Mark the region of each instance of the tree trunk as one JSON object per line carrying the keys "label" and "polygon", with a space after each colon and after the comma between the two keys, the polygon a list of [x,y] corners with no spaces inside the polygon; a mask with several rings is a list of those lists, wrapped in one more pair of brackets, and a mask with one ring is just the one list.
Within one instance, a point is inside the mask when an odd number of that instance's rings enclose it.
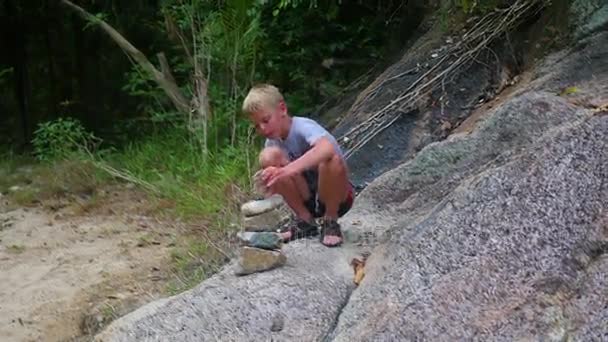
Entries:
{"label": "tree trunk", "polygon": [[84,40],[85,40],[84,33],[80,26],[80,20],[73,15],[71,23],[73,32],[72,53],[70,53],[71,64],[70,68],[71,80],[71,91],[72,97],[69,99],[71,103],[69,107],[75,114],[79,115],[82,109],[82,104],[86,102],[84,95],[86,90],[85,77],[85,67],[87,56],[85,49]]}
{"label": "tree trunk", "polygon": [[28,64],[26,47],[27,41],[27,33],[22,14],[11,0],[5,0],[5,7],[6,13],[11,22],[7,27],[11,27],[14,33],[13,35],[9,35],[8,51],[12,51],[12,58],[11,62],[14,72],[14,89],[16,99],[19,109],[22,132],[23,143],[28,144],[31,139],[31,132],[29,112],[29,100],[30,90]]}
{"label": "tree trunk", "polygon": [[51,39],[51,17],[52,19],[51,8],[49,5],[49,0],[45,0],[45,23],[46,27],[45,32],[45,42],[47,53],[48,75],[49,88],[48,99],[48,108],[51,118],[54,119],[58,117],[58,107],[59,99],[57,85],[58,85],[55,68],[54,52]]}
{"label": "tree trunk", "polygon": [[194,77],[195,89],[195,96],[193,100],[193,103],[196,110],[196,115],[190,118],[190,125],[194,131],[202,130],[202,137],[199,138],[199,143],[204,156],[206,157],[208,151],[207,140],[209,112],[209,104],[207,95],[208,91],[208,86],[207,81],[202,74],[203,73],[196,72]]}

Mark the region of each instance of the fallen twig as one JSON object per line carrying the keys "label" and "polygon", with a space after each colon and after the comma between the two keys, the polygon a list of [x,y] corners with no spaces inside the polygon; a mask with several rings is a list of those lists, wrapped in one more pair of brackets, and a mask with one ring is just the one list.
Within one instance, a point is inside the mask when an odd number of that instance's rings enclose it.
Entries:
{"label": "fallen twig", "polygon": [[[397,97],[389,103],[343,135],[338,140],[349,148],[344,157],[348,158],[371,140],[378,134],[395,122],[404,112],[408,112],[416,108],[416,103],[425,97],[442,84],[444,80],[469,62],[475,60],[475,56],[488,47],[490,43],[513,27],[516,23],[538,5],[542,5],[545,0],[520,0],[508,8],[491,12],[478,21],[470,30],[463,35],[461,40],[456,43],[439,57],[438,61],[412,83]],[[374,95],[387,82],[382,82],[369,92],[364,99]],[[449,62],[451,58],[456,58],[453,62]],[[402,74],[389,78],[393,79]]]}

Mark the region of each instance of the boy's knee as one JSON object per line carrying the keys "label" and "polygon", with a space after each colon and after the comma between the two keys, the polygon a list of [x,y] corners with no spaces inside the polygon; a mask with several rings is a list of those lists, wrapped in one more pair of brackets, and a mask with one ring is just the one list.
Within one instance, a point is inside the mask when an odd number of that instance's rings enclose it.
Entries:
{"label": "boy's knee", "polygon": [[267,147],[262,150],[259,157],[259,162],[262,169],[266,168],[271,166],[280,167],[287,165],[288,161],[286,154],[278,147]]}
{"label": "boy's knee", "polygon": [[344,162],[339,156],[335,155],[333,157],[319,164],[319,171],[322,172],[325,170],[341,170],[345,167]]}

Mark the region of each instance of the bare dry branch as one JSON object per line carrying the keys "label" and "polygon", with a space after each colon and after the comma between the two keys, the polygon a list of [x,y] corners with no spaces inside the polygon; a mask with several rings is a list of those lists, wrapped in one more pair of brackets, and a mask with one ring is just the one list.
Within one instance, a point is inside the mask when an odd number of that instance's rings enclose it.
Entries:
{"label": "bare dry branch", "polygon": [[[473,59],[493,41],[513,27],[520,19],[529,14],[538,5],[543,6],[543,0],[519,0],[508,8],[491,12],[478,21],[470,30],[463,35],[461,40],[445,51],[434,65],[416,80],[396,98],[339,138],[349,148],[345,155],[347,159],[377,135],[396,121],[402,113],[415,109],[417,102],[442,84],[444,79],[460,69]],[[375,86],[367,95],[371,96],[383,86],[385,82]],[[357,107],[360,103],[353,105],[354,111]]]}
{"label": "bare dry branch", "polygon": [[157,58],[158,58],[162,74],[163,74],[165,79],[174,84],[176,84],[175,80],[173,76],[169,65],[165,55],[163,54],[165,53],[159,52],[161,53],[157,53]]}

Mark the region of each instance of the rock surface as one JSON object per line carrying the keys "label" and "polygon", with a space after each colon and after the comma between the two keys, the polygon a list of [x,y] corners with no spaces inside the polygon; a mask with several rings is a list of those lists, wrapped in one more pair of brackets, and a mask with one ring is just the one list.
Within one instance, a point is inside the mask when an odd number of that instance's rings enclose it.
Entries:
{"label": "rock surface", "polygon": [[[356,291],[341,315],[335,334],[335,341],[408,340],[564,340],[573,332],[582,334],[585,341],[608,333],[608,325],[597,327],[599,321],[608,321],[608,290],[605,286],[583,293],[591,298],[604,293],[601,309],[591,314],[587,308],[574,305],[573,300],[589,286],[590,278],[587,270],[608,253],[608,240],[605,216],[608,205],[608,115],[599,115],[556,128],[524,152],[515,155],[502,165],[489,165],[484,171],[463,179],[459,186],[417,221],[403,222],[383,251],[373,255],[373,281],[367,281]],[[599,330],[578,331],[584,326],[596,326]]]}
{"label": "rock surface", "polygon": [[[538,67],[533,80],[485,118],[473,133],[450,137],[445,141],[427,146],[412,160],[378,178],[357,199],[358,205],[344,219],[346,225],[361,236],[370,232],[379,239],[367,243],[385,242],[375,249],[365,273],[375,280],[365,280],[349,301],[332,336],[337,341],[400,340],[559,340],[569,338],[576,340],[603,340],[608,332],[607,319],[608,291],[605,285],[608,244],[608,139],[608,115],[590,114],[594,108],[608,102],[608,58],[608,35],[604,32],[580,42],[574,49],[553,55]],[[559,96],[561,89],[575,85],[578,90],[574,95]]]}
{"label": "rock surface", "polygon": [[335,324],[336,318],[353,290],[352,273],[349,264],[350,253],[345,249],[329,249],[308,240],[297,240],[282,248],[287,257],[287,264],[279,269],[244,277],[233,276],[234,263],[190,291],[147,305],[114,322],[102,333],[95,337],[97,341],[267,341],[315,341],[322,340]]}
{"label": "rock surface", "polygon": [[239,275],[243,275],[270,270],[282,266],[286,263],[286,257],[281,251],[277,251],[251,247],[241,247],[240,254],[238,260],[238,264],[234,274]]}
{"label": "rock surface", "polygon": [[[454,135],[443,141],[428,146],[419,152],[416,157],[379,177],[358,196],[355,208],[341,220],[349,229],[349,235],[370,243],[383,241],[389,238],[385,233],[396,227],[402,227],[404,222],[414,222],[424,216],[467,177],[483,171],[491,163],[502,163],[537,139],[552,127],[577,121],[591,109],[608,103],[608,32],[602,32],[580,42],[573,49],[551,55],[535,69],[532,82],[516,91],[500,106],[488,112],[472,133]],[[558,95],[566,87],[577,87],[577,93],[564,96]]]}
{"label": "rock surface", "polygon": [[[450,81],[442,83],[440,89],[418,95],[416,101],[410,101],[408,105],[393,106],[388,112],[399,115],[398,119],[387,129],[379,133],[366,144],[355,151],[349,160],[352,182],[358,187],[362,188],[382,174],[408,160],[421,149],[430,143],[444,139],[449,134],[449,127],[455,127],[470,115],[480,104],[490,100],[509,83],[519,67],[514,55],[522,52],[513,52],[513,46],[507,46],[506,41],[499,40],[478,53],[457,72],[447,77]],[[337,126],[334,133],[338,138],[346,136],[350,139],[350,144],[342,138],[340,142],[349,153],[352,144],[362,138],[354,139],[349,134],[350,130],[391,106],[401,95],[414,93],[413,88],[417,84],[439,74],[439,70],[445,71],[452,63],[440,63],[445,58],[453,63],[456,59],[456,55],[448,52],[459,41],[464,39],[463,34],[456,33],[449,37],[442,37],[442,29],[437,25],[414,42],[400,61],[387,68],[380,76],[358,95],[357,99],[346,115]],[[437,73],[426,75],[438,65]],[[471,28],[476,22],[472,21],[467,24]],[[371,126],[380,126],[379,122]]]}
{"label": "rock surface", "polygon": [[488,163],[495,163],[508,158],[509,154],[516,153],[546,132],[547,128],[579,119],[583,116],[583,110],[552,94],[543,92],[530,92],[517,97],[490,113],[474,132],[469,135],[454,136],[442,142],[430,145],[417,154],[414,159],[381,176],[364,191],[357,199],[357,210],[345,216],[342,221],[351,232],[372,233],[378,243],[390,237],[383,235],[394,228],[403,226],[403,222],[414,222],[427,215],[430,210],[468,177],[477,173],[488,167]]}
{"label": "rock surface", "polygon": [[574,31],[574,35],[575,39],[580,39],[585,37],[608,25],[608,2],[605,0],[573,0],[570,7],[569,16],[571,19],[571,26]]}

